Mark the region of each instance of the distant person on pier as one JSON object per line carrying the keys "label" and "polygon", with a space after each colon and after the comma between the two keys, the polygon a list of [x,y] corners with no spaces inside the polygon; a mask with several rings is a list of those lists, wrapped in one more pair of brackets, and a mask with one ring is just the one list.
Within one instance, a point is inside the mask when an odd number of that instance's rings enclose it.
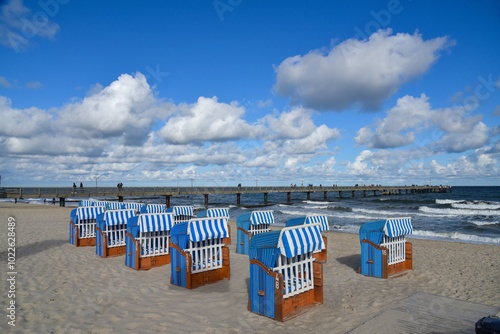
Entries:
{"label": "distant person on pier", "polygon": [[82,181],[80,184],[80,189],[83,194],[84,190],[84,189]]}
{"label": "distant person on pier", "polygon": [[77,192],[76,191],[76,185],[77,184],[73,183],[73,193]]}

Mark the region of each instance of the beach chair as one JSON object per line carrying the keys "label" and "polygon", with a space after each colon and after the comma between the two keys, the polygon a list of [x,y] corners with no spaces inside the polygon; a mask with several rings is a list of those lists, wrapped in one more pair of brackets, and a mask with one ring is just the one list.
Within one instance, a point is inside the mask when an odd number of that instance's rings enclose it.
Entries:
{"label": "beach chair", "polygon": [[140,209],[141,214],[154,213],[163,213],[167,212],[168,209],[167,209],[166,205],[162,204],[146,204],[148,205],[143,205]]}
{"label": "beach chair", "polygon": [[96,203],[98,202],[91,200],[81,200],[78,205],[79,207],[90,206],[97,206]]}
{"label": "beach chair", "polygon": [[313,258],[313,252],[325,248],[319,224],[308,224],[291,227],[286,227],[280,230],[254,235],[250,242],[250,294],[248,309],[253,312],[281,321],[285,321],[305,312],[312,307],[323,304],[323,264]]}
{"label": "beach chair", "polygon": [[[289,219],[286,223],[286,227],[297,226],[307,224],[319,223],[321,232],[330,230],[329,229],[328,217],[325,215],[307,215],[307,216]],[[323,235],[322,237],[325,245],[324,249],[315,251],[312,256],[319,261],[325,263],[327,262],[327,237]]]}
{"label": "beach chair", "polygon": [[236,252],[239,254],[244,254],[249,255],[249,250],[250,240],[253,235],[262,233],[270,231],[270,225],[274,223],[274,216],[272,210],[268,210],[266,211],[255,211],[238,216],[236,224],[237,224],[237,241]]}
{"label": "beach chair", "polygon": [[401,275],[412,269],[412,244],[406,241],[405,235],[412,233],[413,229],[411,223],[411,218],[392,218],[366,223],[360,226],[359,235],[361,246],[361,265],[359,269],[359,273],[368,276],[383,278],[389,278]]}
{"label": "beach chair", "polygon": [[130,218],[127,226],[126,243],[126,266],[130,267],[137,270],[148,270],[152,268],[161,266],[170,263],[171,259],[170,252],[170,231],[173,225],[174,219],[172,213],[152,213],[148,214],[142,214]]}
{"label": "beach chair", "polygon": [[121,203],[123,209],[135,209],[135,210],[140,212],[142,207],[146,206],[146,204],[142,203],[137,203],[127,202],[123,202],[125,203]]}
{"label": "beach chair", "polygon": [[117,202],[105,202],[105,209],[108,210],[118,210],[125,209],[124,204],[125,203]]}
{"label": "beach chair", "polygon": [[226,218],[199,218],[175,225],[171,231],[171,282],[172,284],[191,289],[210,283],[216,282],[225,278],[230,279],[229,249],[224,243],[225,238],[227,238],[229,233]]}
{"label": "beach chair", "polygon": [[98,215],[96,223],[96,254],[102,257],[111,257],[124,255],[126,250],[126,240],[125,236],[127,231],[127,223],[130,218],[136,215],[137,210],[131,209],[127,210],[123,209],[121,210],[108,210]]}
{"label": "beach chair", "polygon": [[69,232],[69,243],[78,247],[95,246],[95,229],[97,216],[105,211],[105,208],[101,206],[90,206],[88,207],[80,207],[72,210],[70,215]]}
{"label": "beach chair", "polygon": [[193,218],[195,218],[193,212],[193,207],[191,206],[175,206],[166,210],[169,212],[173,213],[174,217],[174,223],[176,224],[184,222],[189,220]]}
{"label": "beach chair", "polygon": [[[229,223],[230,216],[229,212],[229,208],[209,208],[209,209],[202,211],[197,214],[197,218],[213,217],[226,218]],[[226,245],[230,245],[231,243],[231,232],[229,224],[227,227],[228,229],[228,237],[224,239],[224,244]]]}

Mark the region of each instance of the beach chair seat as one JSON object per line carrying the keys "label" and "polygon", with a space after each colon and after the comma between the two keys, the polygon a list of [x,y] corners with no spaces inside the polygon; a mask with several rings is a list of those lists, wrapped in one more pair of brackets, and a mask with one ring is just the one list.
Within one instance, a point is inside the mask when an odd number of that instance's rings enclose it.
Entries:
{"label": "beach chair seat", "polygon": [[254,235],[250,242],[250,296],[248,306],[249,311],[281,321],[286,321],[305,312],[314,306],[323,304],[323,264],[313,257],[313,253],[325,247],[319,223],[288,227],[278,230]]}
{"label": "beach chair seat", "polygon": [[96,220],[98,215],[105,211],[104,206],[88,206],[84,207],[79,207],[71,211],[69,227],[69,243],[78,247],[95,246],[95,238]]}
{"label": "beach chair seat", "polygon": [[387,219],[366,223],[361,226],[359,233],[361,248],[361,265],[359,269],[359,273],[368,276],[383,278],[389,278],[401,275],[412,269],[412,244],[406,241],[405,235],[412,233],[413,229],[411,222],[411,218],[395,218]]}
{"label": "beach chair seat", "polygon": [[[290,219],[286,222],[286,227],[297,226],[306,224],[310,224],[319,223],[321,232],[330,230],[329,229],[328,217],[325,215],[309,215]],[[327,237],[322,233],[323,240],[325,245],[324,249],[318,250],[313,253],[314,258],[321,262],[326,263],[327,261]]]}
{"label": "beach chair seat", "polygon": [[98,215],[96,223],[96,254],[102,257],[111,257],[124,255],[126,250],[126,241],[127,223],[130,218],[136,215],[136,209],[122,209],[120,210],[108,210]]}
{"label": "beach chair seat", "polygon": [[171,245],[171,282],[172,284],[191,289],[210,283],[216,282],[225,278],[230,279],[229,249],[224,243],[229,234],[226,218],[213,218],[208,217],[193,219],[176,225],[172,228],[171,235],[172,240]]}
{"label": "beach chair seat", "polygon": [[126,266],[130,267],[137,270],[148,270],[152,268],[162,266],[170,263],[171,259],[170,250],[170,231],[174,224],[173,214],[169,213],[149,213],[135,216],[129,219],[127,226],[126,243]]}
{"label": "beach chair seat", "polygon": [[[225,218],[228,222],[230,218],[229,208],[209,208],[209,209],[202,211],[197,214],[197,218]],[[229,224],[227,227],[228,229],[228,237],[224,239],[223,243],[226,245],[230,245],[231,243],[231,232]]]}
{"label": "beach chair seat", "polygon": [[268,232],[270,231],[270,225],[274,223],[274,216],[272,210],[267,210],[263,211],[255,211],[247,213],[240,215],[237,219],[237,238],[236,253],[249,255],[249,247],[252,236],[258,234]]}

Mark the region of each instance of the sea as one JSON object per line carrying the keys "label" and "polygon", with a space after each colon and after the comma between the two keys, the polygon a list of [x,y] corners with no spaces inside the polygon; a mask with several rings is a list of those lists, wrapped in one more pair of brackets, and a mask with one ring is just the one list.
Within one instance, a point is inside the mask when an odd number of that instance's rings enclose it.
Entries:
{"label": "sea", "polygon": [[[236,195],[209,195],[209,207],[230,207],[230,219],[235,219],[240,215],[255,210],[273,210],[276,225],[284,227],[288,219],[312,214],[327,215],[331,230],[341,232],[357,234],[363,223],[389,218],[410,217],[414,229],[413,234],[406,237],[492,244],[500,245],[500,186],[466,186],[456,186],[446,193],[422,193],[394,195],[382,195],[367,191],[367,196],[363,198],[363,192],[357,192],[353,199],[350,192],[343,192],[343,197],[339,198],[338,192],[329,192],[326,201],[323,192],[311,193],[309,201],[305,193],[292,193],[290,202],[286,201],[286,193],[269,193],[264,204],[264,194],[241,194],[240,206],[236,204]],[[195,213],[206,209],[203,195],[171,196],[170,205],[188,205],[193,206]],[[124,201],[165,204],[165,197],[128,198]],[[67,198],[66,206],[77,206],[80,198]],[[35,204],[44,204],[43,199],[24,199],[23,201]],[[116,200],[116,198],[94,198],[98,200]]]}

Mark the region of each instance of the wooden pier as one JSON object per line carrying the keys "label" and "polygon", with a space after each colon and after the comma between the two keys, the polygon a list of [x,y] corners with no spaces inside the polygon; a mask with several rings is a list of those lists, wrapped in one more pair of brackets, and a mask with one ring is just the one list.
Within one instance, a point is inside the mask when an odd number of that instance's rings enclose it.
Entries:
{"label": "wooden pier", "polygon": [[209,202],[209,195],[216,194],[234,194],[239,206],[242,194],[254,194],[259,193],[263,194],[264,203],[267,203],[268,193],[281,193],[286,194],[286,201],[291,202],[291,193],[304,193],[309,201],[311,193],[324,192],[324,200],[328,199],[328,193],[337,193],[340,198],[347,196],[355,197],[359,195],[366,197],[368,193],[372,192],[374,196],[379,195],[394,195],[424,193],[451,192],[451,186],[435,186],[431,185],[415,186],[384,186],[380,185],[372,186],[364,185],[360,186],[333,186],[329,187],[321,186],[249,187],[132,187],[126,187],[120,190],[115,187],[88,187],[82,188],[62,187],[20,187],[0,188],[0,198],[44,198],[53,199],[58,198],[60,206],[65,206],[66,198],[112,197],[116,197],[121,203],[125,197],[140,197],[165,196],[165,204],[170,208],[170,198],[183,195],[204,195],[206,207]]}

